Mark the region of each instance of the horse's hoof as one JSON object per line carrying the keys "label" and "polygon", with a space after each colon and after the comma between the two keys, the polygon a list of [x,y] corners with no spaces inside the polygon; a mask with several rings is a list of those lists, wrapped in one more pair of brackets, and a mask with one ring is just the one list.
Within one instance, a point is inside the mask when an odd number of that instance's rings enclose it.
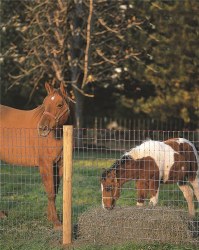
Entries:
{"label": "horse's hoof", "polygon": [[190,220],[194,220],[196,216],[195,213],[191,213],[193,214],[189,214],[188,216]]}
{"label": "horse's hoof", "polygon": [[0,211],[0,219],[3,219],[8,217],[8,216],[7,212],[3,211]]}
{"label": "horse's hoof", "polygon": [[62,231],[63,229],[63,227],[61,223],[59,222],[58,222],[54,224],[54,230],[58,231]]}

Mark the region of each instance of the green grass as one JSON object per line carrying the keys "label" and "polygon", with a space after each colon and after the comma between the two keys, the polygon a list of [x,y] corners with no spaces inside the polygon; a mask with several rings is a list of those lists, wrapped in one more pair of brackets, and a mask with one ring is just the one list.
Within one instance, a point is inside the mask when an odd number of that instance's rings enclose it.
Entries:
{"label": "green grass", "polygon": [[[35,250],[46,249],[50,250],[63,249],[62,242],[62,233],[54,231],[51,224],[46,217],[47,198],[42,185],[38,170],[37,168],[29,168],[10,166],[3,163],[0,168],[0,179],[1,183],[0,190],[0,211],[4,210],[8,212],[8,217],[4,219],[0,220],[0,249],[6,250],[15,249],[25,249]],[[75,154],[73,170],[73,204],[72,208],[73,214],[73,223],[76,224],[80,215],[89,208],[102,205],[101,204],[100,176],[103,168],[108,168],[119,155],[113,154],[93,153],[89,155],[88,153]],[[71,249],[84,250],[103,249],[117,250],[137,249],[135,250],[147,249],[162,250],[173,249],[177,250],[194,249],[194,247],[180,246],[165,244],[150,244],[146,245],[126,244],[121,246],[112,246],[110,247],[93,245],[72,247]],[[176,185],[162,186],[160,194],[159,204],[172,206],[187,209],[183,196],[178,190]],[[130,182],[125,184],[120,198],[117,203],[119,206],[126,205],[130,205],[134,206],[136,203],[136,196],[134,182]],[[61,187],[56,201],[58,213],[62,218],[62,187]]]}

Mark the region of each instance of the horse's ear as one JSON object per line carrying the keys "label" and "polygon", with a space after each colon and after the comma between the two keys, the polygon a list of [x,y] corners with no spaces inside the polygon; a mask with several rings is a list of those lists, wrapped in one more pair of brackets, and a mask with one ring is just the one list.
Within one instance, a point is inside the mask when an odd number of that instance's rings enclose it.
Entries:
{"label": "horse's ear", "polygon": [[60,83],[60,88],[61,92],[65,98],[67,95],[67,94],[65,90],[65,88],[63,82]]}
{"label": "horse's ear", "polygon": [[50,85],[50,84],[46,82],[45,85],[46,90],[48,94],[51,94],[53,91],[53,86]]}

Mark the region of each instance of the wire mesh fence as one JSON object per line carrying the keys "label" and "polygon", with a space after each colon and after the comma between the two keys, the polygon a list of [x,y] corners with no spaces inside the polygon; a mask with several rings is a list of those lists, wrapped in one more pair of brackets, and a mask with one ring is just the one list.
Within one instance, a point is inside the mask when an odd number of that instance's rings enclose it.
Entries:
{"label": "wire mesh fence", "polygon": [[[129,181],[122,186],[120,197],[117,201],[115,208],[109,211],[102,208],[102,201],[101,178],[104,168],[108,169],[127,152],[131,149],[139,145],[146,140],[150,140],[164,141],[171,138],[185,138],[195,145],[197,151],[199,147],[199,134],[195,131],[174,131],[152,130],[119,130],[97,129],[74,129],[73,167],[72,188],[72,220],[73,242],[79,244],[85,243],[92,244],[110,244],[128,242],[153,242],[185,244],[199,244],[199,232],[198,201],[194,198],[194,203],[196,210],[196,215],[194,219],[189,218],[187,203],[182,193],[176,183],[167,184],[160,184],[159,199],[157,206],[153,208],[147,205],[140,207],[136,206],[137,200],[137,192],[135,180]],[[62,233],[54,231],[52,224],[48,221],[47,208],[48,197],[45,191],[41,176],[37,168],[33,167],[24,167],[24,164],[17,163],[7,163],[1,160],[0,175],[0,220],[1,242],[3,247],[10,241],[15,242],[16,238],[19,245],[32,240],[34,245],[39,241],[51,242],[52,241],[59,245],[62,238]],[[20,133],[25,140],[20,140],[20,136],[16,139],[13,132],[9,132],[9,144],[1,143],[1,147],[7,147],[7,152],[10,158],[17,153],[20,160],[25,156],[30,162],[33,157],[36,163],[38,156],[36,152],[41,151],[43,159],[50,157],[47,150],[57,151],[62,143],[62,139],[57,136],[58,144],[52,146],[52,141],[46,137],[44,142],[37,138],[37,143],[34,145],[29,143],[34,136],[27,128],[27,132]],[[61,184],[59,190],[56,200],[56,206],[58,215],[61,220],[62,216],[62,186]],[[26,151],[20,151],[20,148],[26,149]],[[30,151],[34,147],[37,151]],[[149,196],[146,201],[149,202]]]}
{"label": "wire mesh fence", "polygon": [[[44,184],[45,179],[49,179],[51,174],[50,171],[45,174],[42,168],[56,170],[56,165],[52,159],[59,155],[62,149],[62,141],[58,134],[47,137],[39,137],[37,129],[3,128],[1,126],[0,141],[0,154],[1,158],[0,167],[0,243],[0,249],[12,249],[13,245],[17,250],[21,246],[25,247],[31,241],[33,246],[37,245],[39,241],[46,241],[51,238],[53,239],[52,235],[53,224],[48,221],[48,197],[53,197],[53,193],[47,190]],[[57,211],[59,217],[62,218],[62,187],[61,187],[56,199]],[[51,165],[46,164],[45,167],[41,162],[49,162]],[[56,171],[53,171],[54,179],[56,178]],[[52,186],[52,180],[47,185]]]}
{"label": "wire mesh fence", "polygon": [[[194,144],[198,150],[199,137],[198,132],[192,131],[125,130],[89,129],[79,129],[75,131],[75,138],[73,172],[73,237],[79,241],[96,244],[109,244],[129,242],[163,242],[179,244],[192,243],[198,244],[199,228],[198,214],[194,219],[190,219],[188,212],[188,206],[183,194],[178,187],[177,182],[169,184],[160,184],[159,199],[156,207],[145,205],[141,208],[136,206],[137,200],[137,195],[136,178],[120,186],[120,197],[117,201],[115,209],[107,210],[102,209],[102,200],[101,179],[104,169],[114,169],[114,164],[127,152],[131,149],[136,147],[144,141],[152,140],[163,141],[173,138],[184,138]],[[195,196],[194,205],[198,213],[198,202]],[[149,202],[149,196],[146,201]],[[151,147],[151,151],[155,150]]]}
{"label": "wire mesh fence", "polygon": [[93,129],[91,128],[99,129],[103,129],[126,130],[157,130],[174,131],[179,130],[181,131],[186,129],[187,130],[194,130],[191,125],[192,124],[186,124],[183,120],[179,118],[173,119],[169,119],[165,121],[162,121],[157,119],[146,117],[127,118],[109,117],[103,116],[105,117],[97,117],[99,116],[94,117],[84,116],[83,125],[84,129],[85,128]]}

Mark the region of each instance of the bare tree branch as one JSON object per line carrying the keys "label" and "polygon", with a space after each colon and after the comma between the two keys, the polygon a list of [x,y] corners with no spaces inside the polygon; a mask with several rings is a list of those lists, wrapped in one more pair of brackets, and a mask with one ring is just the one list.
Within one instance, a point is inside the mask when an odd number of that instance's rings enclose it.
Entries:
{"label": "bare tree branch", "polygon": [[94,95],[89,94],[85,93],[82,89],[78,88],[77,85],[73,84],[72,85],[77,91],[78,89],[78,93],[79,92],[83,95],[89,97],[94,97]]}
{"label": "bare tree branch", "polygon": [[110,32],[115,33],[118,38],[122,40],[124,40],[124,38],[120,33],[120,31],[110,28],[102,18],[99,18],[98,20],[100,24],[104,27]]}
{"label": "bare tree branch", "polygon": [[115,61],[111,60],[104,56],[103,52],[101,50],[97,49],[96,50],[97,54],[105,61],[115,65],[117,64]]}
{"label": "bare tree branch", "polygon": [[86,44],[87,42],[85,52],[84,71],[84,76],[82,84],[82,87],[83,89],[87,82],[88,72],[88,64],[89,54],[90,44],[91,28],[91,24],[93,9],[93,0],[90,0],[89,9],[89,13],[87,27],[87,29]]}

